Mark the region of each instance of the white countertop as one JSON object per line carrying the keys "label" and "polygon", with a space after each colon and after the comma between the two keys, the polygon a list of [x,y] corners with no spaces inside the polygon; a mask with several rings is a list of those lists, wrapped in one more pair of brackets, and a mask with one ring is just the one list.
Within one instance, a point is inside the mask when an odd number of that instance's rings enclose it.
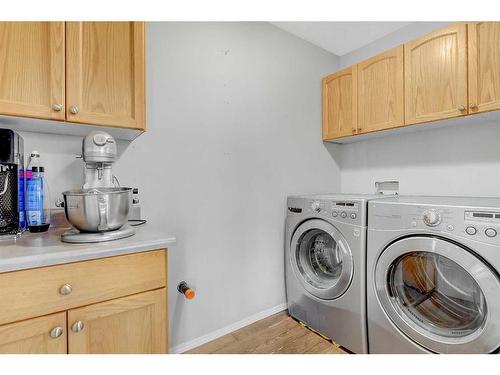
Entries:
{"label": "white countertop", "polygon": [[43,233],[32,233],[26,232],[16,239],[8,240],[0,240],[0,273],[80,261],[134,253],[155,250],[169,247],[176,243],[176,238],[145,224],[146,225],[136,227],[136,234],[124,239],[106,242],[82,244],[72,244],[61,242],[60,235],[69,228],[55,228]]}

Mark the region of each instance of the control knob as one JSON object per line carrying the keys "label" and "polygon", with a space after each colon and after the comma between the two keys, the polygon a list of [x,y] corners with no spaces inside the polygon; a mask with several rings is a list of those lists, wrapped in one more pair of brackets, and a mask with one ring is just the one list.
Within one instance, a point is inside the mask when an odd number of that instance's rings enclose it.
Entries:
{"label": "control knob", "polygon": [[321,210],[321,206],[319,201],[313,201],[311,205],[311,209],[316,212],[320,212]]}
{"label": "control knob", "polygon": [[490,237],[491,238],[496,236],[497,235],[497,231],[495,229],[491,228],[487,228],[485,231],[486,236]]}
{"label": "control knob", "polygon": [[467,234],[471,235],[475,235],[477,233],[477,229],[476,228],[472,226],[468,226],[465,230]]}
{"label": "control knob", "polygon": [[441,221],[441,217],[438,213],[433,210],[425,210],[423,214],[423,219],[424,223],[428,226],[437,226]]}

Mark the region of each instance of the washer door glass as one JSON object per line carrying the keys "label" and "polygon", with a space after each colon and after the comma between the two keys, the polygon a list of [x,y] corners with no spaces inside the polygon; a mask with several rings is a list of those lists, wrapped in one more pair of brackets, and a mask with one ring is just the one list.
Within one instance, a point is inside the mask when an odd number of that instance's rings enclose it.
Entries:
{"label": "washer door glass", "polygon": [[383,251],[376,264],[374,277],[378,300],[387,315],[402,333],[418,344],[431,351],[442,353],[488,353],[500,347],[500,326],[496,323],[500,316],[500,282],[497,276],[486,263],[466,248],[444,238],[425,236],[412,236],[394,242]]}
{"label": "washer door glass", "polygon": [[397,259],[391,267],[389,278],[389,286],[394,302],[415,324],[432,333],[448,337],[455,337],[468,335],[481,327],[486,319],[487,309],[484,295],[477,283],[466,270],[453,261],[441,255],[425,252],[416,251],[407,254]]}
{"label": "washer door glass", "polygon": [[299,227],[292,239],[291,254],[290,258],[293,264],[295,272],[306,290],[318,298],[327,299],[333,299],[338,297],[346,291],[351,281],[353,272],[352,257],[346,242],[341,234],[333,225],[321,220],[310,220]]}

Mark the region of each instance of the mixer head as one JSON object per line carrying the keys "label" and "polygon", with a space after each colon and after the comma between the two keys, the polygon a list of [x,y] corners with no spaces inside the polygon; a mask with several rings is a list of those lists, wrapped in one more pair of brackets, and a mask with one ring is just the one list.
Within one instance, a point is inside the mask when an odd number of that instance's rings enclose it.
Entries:
{"label": "mixer head", "polygon": [[113,137],[107,133],[102,131],[92,131],[83,139],[82,146],[82,155],[85,163],[114,163],[116,159],[117,153],[116,143]]}

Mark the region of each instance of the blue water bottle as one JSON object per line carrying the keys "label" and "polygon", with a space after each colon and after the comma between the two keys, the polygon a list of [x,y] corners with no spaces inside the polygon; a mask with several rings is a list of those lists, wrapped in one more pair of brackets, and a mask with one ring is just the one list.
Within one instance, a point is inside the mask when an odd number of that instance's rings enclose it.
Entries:
{"label": "blue water bottle", "polygon": [[22,230],[26,229],[27,225],[25,217],[25,173],[24,166],[21,166],[18,173],[19,173],[18,184],[18,199],[19,221],[19,226]]}
{"label": "blue water bottle", "polygon": [[31,170],[31,177],[27,181],[27,189],[26,193],[27,197],[26,202],[26,207],[28,227],[30,232],[43,232],[47,231],[50,225],[50,199],[48,186],[44,177],[44,167],[40,166],[34,166]]}

